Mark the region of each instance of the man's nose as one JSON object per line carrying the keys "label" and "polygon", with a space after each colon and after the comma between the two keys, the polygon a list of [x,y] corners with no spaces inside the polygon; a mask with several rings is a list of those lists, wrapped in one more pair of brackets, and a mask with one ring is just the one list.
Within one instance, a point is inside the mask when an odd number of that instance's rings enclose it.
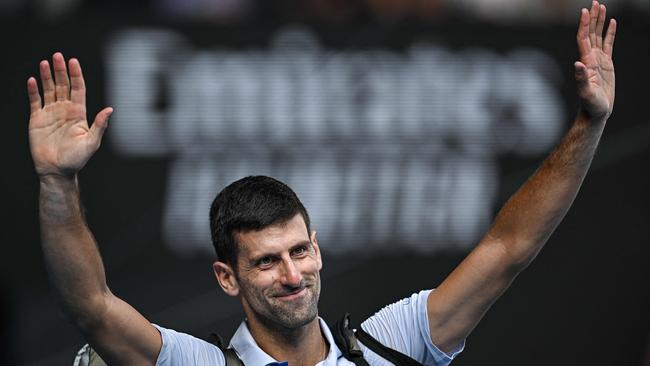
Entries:
{"label": "man's nose", "polygon": [[293,260],[289,259],[283,261],[283,273],[282,275],[283,285],[294,287],[300,286],[302,279],[302,275],[296,264]]}

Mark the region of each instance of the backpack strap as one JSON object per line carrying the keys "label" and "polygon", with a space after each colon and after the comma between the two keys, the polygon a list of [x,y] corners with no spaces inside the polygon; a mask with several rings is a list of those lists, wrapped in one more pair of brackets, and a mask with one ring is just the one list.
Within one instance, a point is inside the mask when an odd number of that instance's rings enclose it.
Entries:
{"label": "backpack strap", "polygon": [[422,364],[408,356],[398,351],[383,345],[360,327],[353,332],[349,327],[350,323],[349,318],[349,313],[346,313],[343,318],[335,324],[333,336],[337,344],[346,358],[354,363],[358,366],[368,366],[367,361],[363,358],[363,354],[358,342],[360,342],[369,349],[383,358],[398,366],[422,366]]}
{"label": "backpack strap", "polygon": [[241,360],[233,348],[225,347],[222,338],[218,334],[213,332],[208,337],[207,341],[213,344],[219,348],[223,352],[226,366],[245,366]]}
{"label": "backpack strap", "polygon": [[355,332],[355,336],[368,348],[382,357],[387,360],[398,366],[422,366],[422,364],[408,356],[398,351],[383,345],[360,327]]}
{"label": "backpack strap", "polygon": [[223,350],[226,366],[244,366],[243,362],[241,360],[233,348],[225,348]]}
{"label": "backpack strap", "polygon": [[107,366],[105,362],[101,358],[92,348],[89,344],[86,344],[78,351],[73,363],[73,366]]}
{"label": "backpack strap", "polygon": [[358,343],[356,336],[349,326],[350,322],[349,317],[350,317],[349,313],[346,313],[343,318],[336,322],[332,331],[333,338],[336,344],[342,352],[345,358],[352,362],[357,366],[370,366],[363,357],[363,353]]}

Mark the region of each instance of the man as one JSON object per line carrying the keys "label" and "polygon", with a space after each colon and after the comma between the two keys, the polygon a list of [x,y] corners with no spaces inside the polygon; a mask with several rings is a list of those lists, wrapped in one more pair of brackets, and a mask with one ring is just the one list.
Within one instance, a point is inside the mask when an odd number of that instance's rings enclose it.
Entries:
{"label": "man", "polygon": [[[386,345],[407,354],[425,364],[446,366],[463,347],[464,341],[490,307],[520,272],[532,261],[566,213],[584,178],[614,103],[614,70],[611,57],[617,22],[610,20],[604,37],[606,7],[594,1],[590,9],[582,9],[577,37],[580,60],[574,64],[580,107],[571,129],[537,171],[508,201],[478,245],[435,291],[424,291],[385,308],[362,324],[362,328]],[[54,79],[47,61],[40,62],[40,75],[43,91],[42,99],[34,77],[27,82],[31,109],[29,135],[31,152],[40,183],[40,217],[44,255],[49,273],[67,312],[92,346],[110,365],[140,365],[223,364],[223,353],[214,346],[187,335],[153,325],[127,303],[112,294],[106,283],[103,265],[93,237],[84,220],[79,195],[77,173],[98,148],[112,109],[101,110],[90,127],[86,120],[84,81],[78,60],[72,59],[67,63],[59,52],[53,56]],[[317,304],[320,288],[319,272],[323,265],[316,234],[311,231],[307,212],[293,192],[282,183],[267,177],[249,177],[232,184],[217,196],[211,210],[211,229],[219,260],[212,265],[219,284],[228,295],[239,297],[246,316],[231,343],[246,365],[261,365],[287,361],[291,365],[350,365],[332,340],[330,331],[318,316]],[[365,348],[364,355],[372,365],[386,364],[380,357]]]}

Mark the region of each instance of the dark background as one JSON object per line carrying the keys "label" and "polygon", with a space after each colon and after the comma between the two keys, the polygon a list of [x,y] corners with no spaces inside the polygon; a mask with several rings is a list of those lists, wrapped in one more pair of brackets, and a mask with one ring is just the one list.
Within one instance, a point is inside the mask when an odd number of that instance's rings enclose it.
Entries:
{"label": "dark background", "polygon": [[[198,44],[213,47],[243,39],[263,44],[267,35],[290,21],[304,24],[332,42],[332,48],[362,48],[380,43],[396,49],[417,39],[431,39],[452,49],[480,46],[500,52],[519,46],[535,47],[553,56],[561,67],[565,83],[561,88],[568,122],[576,108],[571,68],[575,57],[573,18],[562,13],[531,20],[483,17],[434,2],[428,13],[366,5],[291,6],[291,2],[252,3],[234,15],[207,17],[173,16],[173,11],[150,2],[132,3],[95,1],[73,6],[61,14],[49,14],[40,2],[26,2],[4,10],[1,28],[5,56],[1,58],[2,88],[2,187],[0,279],[0,340],[0,364],[50,365],[71,364],[75,351],[85,342],[60,311],[46,276],[40,251],[37,212],[38,183],[30,159],[27,136],[28,107],[25,86],[26,77],[36,74],[38,62],[58,50],[82,60],[88,88],[88,110],[91,115],[105,104],[104,45],[116,31],[135,26],[174,29]],[[613,11],[620,24],[615,50],[617,96],[614,114],[610,119],[591,170],[569,213],[530,268],[521,274],[468,339],[467,346],[454,365],[647,365],[650,336],[650,179],[647,172],[650,155],[650,124],[647,113],[650,54],[648,13],[629,4]],[[118,155],[106,143],[80,175],[89,224],[100,244],[111,289],[156,323],[202,337],[215,330],[228,338],[242,318],[238,303],[222,294],[213,280],[210,256],[179,257],[163,246],[160,228],[169,158],[130,158]],[[330,322],[349,311],[358,322],[383,306],[418,290],[437,286],[468,252],[464,250],[447,250],[424,254],[403,250],[373,253],[369,242],[369,254],[361,257],[325,253],[320,314]],[[505,154],[498,157],[499,183],[495,212],[535,168],[544,156],[524,157]]]}

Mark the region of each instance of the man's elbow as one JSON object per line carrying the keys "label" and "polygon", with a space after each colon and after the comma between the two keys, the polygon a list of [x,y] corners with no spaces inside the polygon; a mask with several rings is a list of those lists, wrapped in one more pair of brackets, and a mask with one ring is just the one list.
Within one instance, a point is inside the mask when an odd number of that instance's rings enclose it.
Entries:
{"label": "man's elbow", "polygon": [[63,307],[65,312],[74,325],[84,334],[92,333],[95,330],[99,328],[105,323],[105,319],[110,305],[112,294],[110,291],[105,291],[70,302],[68,301]]}
{"label": "man's elbow", "polygon": [[506,263],[505,267],[508,272],[514,274],[515,276],[527,268],[537,256],[541,248],[535,241],[528,239],[512,238],[510,239],[501,241],[499,245],[503,248],[501,249],[504,253],[505,263]]}
{"label": "man's elbow", "polygon": [[515,237],[496,237],[487,235],[480,244],[486,248],[490,248],[489,251],[501,265],[500,266],[503,273],[509,277],[514,277],[529,266],[538,254],[539,249],[535,250],[537,246],[529,240]]}

